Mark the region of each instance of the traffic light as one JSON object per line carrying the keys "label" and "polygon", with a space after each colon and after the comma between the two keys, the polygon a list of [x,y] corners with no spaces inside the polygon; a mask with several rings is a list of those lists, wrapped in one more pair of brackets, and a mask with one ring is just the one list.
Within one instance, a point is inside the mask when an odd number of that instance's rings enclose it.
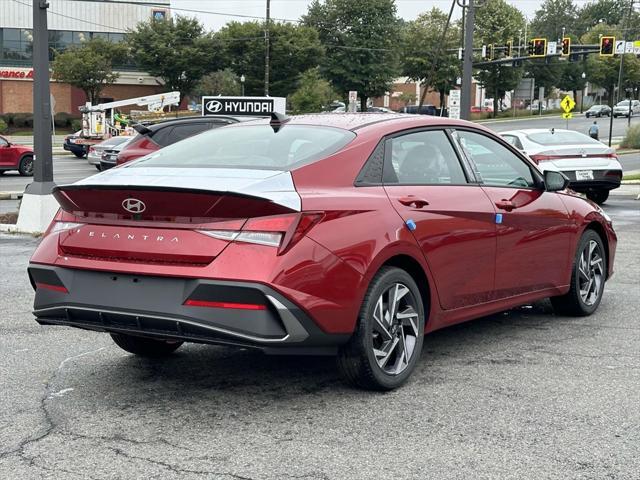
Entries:
{"label": "traffic light", "polygon": [[482,48],[482,59],[488,61],[492,60],[493,58],[493,45],[489,44],[491,45],[483,45]]}
{"label": "traffic light", "polygon": [[571,52],[571,41],[570,37],[564,37],[562,40],[562,45],[561,56],[569,56]]}
{"label": "traffic light", "polygon": [[505,46],[505,57],[510,58],[508,57],[512,57],[512,46],[513,42],[512,40],[508,40]]}
{"label": "traffic light", "polygon": [[491,43],[488,47],[488,59],[491,60],[495,59],[494,50],[494,45],[492,44]]}
{"label": "traffic light", "polygon": [[546,55],[547,47],[547,40],[544,38],[535,38],[531,41],[533,41],[533,54],[530,56],[537,57],[543,57]]}
{"label": "traffic light", "polygon": [[528,54],[529,56],[533,56],[534,54],[534,44],[533,40],[532,40],[528,42]]}
{"label": "traffic light", "polygon": [[600,56],[613,56],[614,54],[615,36],[604,36],[600,38]]}

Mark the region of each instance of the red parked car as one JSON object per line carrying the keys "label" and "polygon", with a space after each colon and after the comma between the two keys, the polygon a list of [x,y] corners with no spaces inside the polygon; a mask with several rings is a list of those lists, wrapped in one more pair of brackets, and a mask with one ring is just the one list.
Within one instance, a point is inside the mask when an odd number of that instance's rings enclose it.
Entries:
{"label": "red parked car", "polygon": [[549,297],[559,314],[589,315],[599,307],[606,280],[612,275],[616,238],[610,219],[598,206],[565,189],[568,180],[561,172],[541,172],[524,155],[486,128],[467,122],[428,116],[388,114],[325,114],[252,121],[206,132],[129,164],[54,190],[61,208],[33,256],[28,271],[35,293],[34,312],[40,324],[65,325],[110,333],[115,343],[130,353],[149,356],[169,355],[185,341],[259,348],[268,353],[337,354],[339,368],[347,379],[364,388],[391,389],[405,382],[419,360],[424,333]]}
{"label": "red parked car", "polygon": [[16,170],[23,176],[33,176],[33,149],[30,147],[10,143],[8,140],[1,136],[0,137],[0,175],[5,171]]}
{"label": "red parked car", "polygon": [[201,116],[199,117],[187,117],[169,120],[146,126],[138,124],[133,127],[139,132],[122,150],[115,154],[105,155],[102,162],[103,169],[122,164],[136,159],[187,138],[205,131],[238,122],[236,118],[223,116]]}

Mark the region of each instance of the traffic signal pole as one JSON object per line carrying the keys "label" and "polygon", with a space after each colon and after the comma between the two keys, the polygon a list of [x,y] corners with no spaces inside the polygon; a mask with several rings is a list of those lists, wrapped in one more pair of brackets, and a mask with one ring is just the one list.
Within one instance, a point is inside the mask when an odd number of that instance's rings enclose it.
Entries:
{"label": "traffic signal pole", "polygon": [[460,115],[462,119],[470,120],[471,98],[472,83],[473,71],[473,34],[475,19],[474,0],[468,0],[466,13],[465,24],[463,62],[462,84],[460,106]]}

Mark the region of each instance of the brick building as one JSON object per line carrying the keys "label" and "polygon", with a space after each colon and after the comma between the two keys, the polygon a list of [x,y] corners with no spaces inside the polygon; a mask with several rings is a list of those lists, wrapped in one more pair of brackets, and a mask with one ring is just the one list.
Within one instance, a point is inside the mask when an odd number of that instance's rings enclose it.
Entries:
{"label": "brick building", "polygon": [[[115,42],[123,41],[125,31],[152,17],[163,17],[169,14],[170,0],[157,0],[152,3],[145,0],[127,0],[127,3],[66,0],[52,1],[48,10],[49,48],[51,59],[58,53],[73,45],[80,45],[88,39],[98,37]],[[8,0],[0,0],[0,87],[0,113],[20,113],[33,111],[32,27],[32,9],[30,4]],[[115,68],[120,76],[114,85],[105,88],[102,95],[104,101],[118,100],[158,93],[165,90],[158,79],[127,65],[120,65]],[[55,103],[55,112],[78,114],[78,107],[84,104],[86,99],[82,91],[67,84],[51,82],[51,90]]]}

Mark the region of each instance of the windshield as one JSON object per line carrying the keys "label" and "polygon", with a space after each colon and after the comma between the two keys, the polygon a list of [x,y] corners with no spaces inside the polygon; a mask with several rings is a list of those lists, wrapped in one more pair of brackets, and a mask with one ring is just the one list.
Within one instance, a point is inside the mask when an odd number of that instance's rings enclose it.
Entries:
{"label": "windshield", "polygon": [[601,105],[594,105],[588,110],[598,110],[604,107]]}
{"label": "windshield", "polygon": [[617,106],[629,106],[629,101],[622,101],[618,103]]}
{"label": "windshield", "polygon": [[356,136],[353,132],[338,128],[302,125],[285,125],[275,132],[269,124],[220,128],[205,132],[164,148],[145,157],[130,167],[136,167],[237,168],[288,170],[319,160],[336,152],[349,143]]}
{"label": "windshield", "polygon": [[543,145],[554,145],[577,144],[596,144],[601,145],[601,143],[581,133],[570,131],[557,131],[553,133],[549,132],[540,132],[527,135],[528,139],[536,143]]}

